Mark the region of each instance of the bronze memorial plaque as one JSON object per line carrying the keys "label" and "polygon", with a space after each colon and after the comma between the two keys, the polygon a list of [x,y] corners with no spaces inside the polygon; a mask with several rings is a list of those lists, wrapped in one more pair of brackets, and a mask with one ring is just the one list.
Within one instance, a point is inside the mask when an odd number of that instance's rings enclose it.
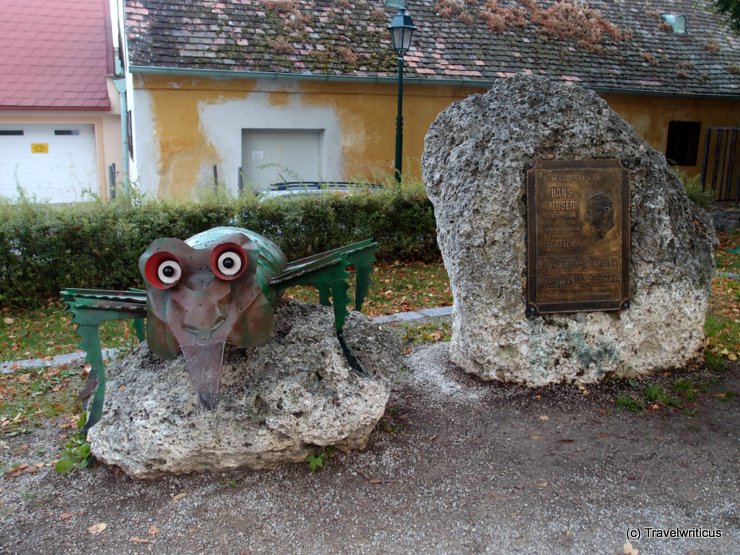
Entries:
{"label": "bronze memorial plaque", "polygon": [[528,172],[528,262],[527,313],[532,314],[583,311],[613,311],[628,307],[629,295],[629,188],[628,173],[619,160],[592,160],[560,161],[538,161]]}

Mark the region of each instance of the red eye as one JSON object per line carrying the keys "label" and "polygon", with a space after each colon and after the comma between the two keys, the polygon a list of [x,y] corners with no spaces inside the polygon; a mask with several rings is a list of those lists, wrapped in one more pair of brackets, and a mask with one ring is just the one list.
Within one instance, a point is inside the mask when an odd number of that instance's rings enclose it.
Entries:
{"label": "red eye", "polygon": [[245,252],[242,247],[234,243],[224,243],[214,247],[210,257],[210,265],[211,269],[216,276],[223,280],[233,280],[242,275],[247,266],[247,257]]}
{"label": "red eye", "polygon": [[158,289],[167,289],[175,285],[179,280],[182,274],[182,269],[179,260],[171,253],[160,251],[153,254],[147,261],[145,267],[145,278],[152,286]]}

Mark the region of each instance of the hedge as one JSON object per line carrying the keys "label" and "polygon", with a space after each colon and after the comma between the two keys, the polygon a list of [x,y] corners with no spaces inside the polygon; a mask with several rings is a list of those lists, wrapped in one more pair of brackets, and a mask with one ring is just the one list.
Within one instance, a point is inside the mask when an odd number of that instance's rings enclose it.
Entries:
{"label": "hedge", "polygon": [[363,193],[346,196],[332,194],[271,199],[263,202],[250,198],[234,199],[216,196],[197,202],[152,201],[143,203],[121,200],[109,203],[97,202],[65,206],[50,206],[22,201],[18,205],[0,201],[0,307],[36,307],[57,296],[60,289],[67,287],[122,289],[143,285],[138,270],[138,258],[153,239],[161,237],[177,237],[182,239],[215,226],[232,225],[251,229],[275,241],[290,260],[307,256],[366,238],[375,238],[380,244],[377,256],[380,261],[407,260],[431,261],[439,258],[432,205],[422,192],[391,188],[375,193]]}

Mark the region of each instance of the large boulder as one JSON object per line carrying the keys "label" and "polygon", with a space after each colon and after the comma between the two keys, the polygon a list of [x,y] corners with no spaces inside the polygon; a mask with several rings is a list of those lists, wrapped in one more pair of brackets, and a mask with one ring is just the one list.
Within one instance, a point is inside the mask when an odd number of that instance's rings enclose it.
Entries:
{"label": "large boulder", "polygon": [[[610,374],[639,374],[686,366],[702,359],[704,340],[703,327],[714,267],[712,249],[716,240],[709,216],[688,199],[679,178],[670,170],[663,155],[653,149],[595,93],[573,85],[522,74],[496,83],[489,92],[469,97],[442,112],[427,132],[422,172],[435,212],[440,247],[450,279],[454,302],[451,359],[464,369],[485,379],[512,381],[534,386],[563,381],[594,382]],[[526,169],[530,164],[543,159],[565,160],[630,159],[631,239],[630,281],[631,307],[617,312],[583,312],[529,317],[525,311],[527,264],[527,228]]]}
{"label": "large boulder", "polygon": [[243,467],[258,468],[271,467],[283,462],[300,462],[319,449],[330,446],[345,450],[365,448],[371,430],[383,414],[390,391],[387,375],[402,365],[400,340],[392,332],[381,329],[361,314],[351,312],[343,334],[366,373],[361,373],[351,368],[336,335],[332,310],[322,307],[289,302],[279,306],[273,335],[267,343],[247,351],[227,347],[218,407],[212,412],[200,408],[183,357],[165,361],[152,354],[146,343],[107,370],[108,380],[103,418],[90,431],[88,436],[94,456],[108,464],[117,465],[132,477],[149,478],[168,473],[179,474],[197,471],[220,471]]}

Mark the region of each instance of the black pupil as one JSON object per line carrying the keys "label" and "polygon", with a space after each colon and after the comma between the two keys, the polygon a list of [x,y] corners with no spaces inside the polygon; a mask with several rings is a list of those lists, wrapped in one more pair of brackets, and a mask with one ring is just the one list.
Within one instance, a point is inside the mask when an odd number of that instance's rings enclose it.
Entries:
{"label": "black pupil", "polygon": [[175,275],[175,271],[174,267],[170,266],[165,266],[162,270],[163,275],[166,277],[170,278],[174,276]]}
{"label": "black pupil", "polygon": [[234,259],[231,257],[226,257],[222,262],[223,266],[228,269],[230,269],[234,267],[235,263]]}

